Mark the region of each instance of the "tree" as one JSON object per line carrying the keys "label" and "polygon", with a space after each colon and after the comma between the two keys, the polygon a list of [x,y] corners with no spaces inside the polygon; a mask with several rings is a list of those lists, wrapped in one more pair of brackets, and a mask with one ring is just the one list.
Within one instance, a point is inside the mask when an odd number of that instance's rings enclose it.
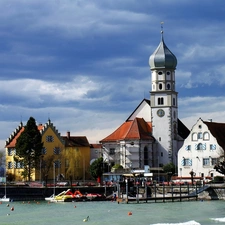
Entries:
{"label": "tree", "polygon": [[[79,165],[82,159],[81,153],[80,152],[78,148],[77,149],[73,149],[69,148],[64,151],[64,154],[63,152],[66,162],[66,163],[68,167],[66,171],[66,177],[68,177],[70,181],[72,187],[72,183],[73,179],[76,179],[80,173],[80,171],[78,171]],[[82,168],[83,170],[85,169],[83,168]]]}
{"label": "tree", "polygon": [[214,169],[218,172],[224,175],[225,175],[225,161],[222,161],[220,162],[214,166]]}
{"label": "tree", "polygon": [[43,148],[42,137],[39,130],[38,129],[34,118],[30,117],[28,121],[26,127],[25,125],[24,130],[18,138],[16,142],[16,147],[15,145],[16,150],[16,154],[15,161],[19,162],[22,165],[24,169],[23,174],[23,176],[28,178],[29,182],[31,180],[31,176],[34,168],[37,168],[40,162]]}
{"label": "tree", "polygon": [[170,173],[174,174],[176,171],[176,167],[173,163],[169,163],[165,165],[164,164],[163,169],[165,173]]}
{"label": "tree", "polygon": [[103,158],[101,157],[97,159],[90,165],[90,174],[94,179],[98,179],[102,176],[103,172]]}
{"label": "tree", "polygon": [[163,168],[164,172],[167,173],[167,181],[169,182],[170,181],[173,174],[175,174],[176,170],[176,166],[172,163],[169,163],[163,166]]}
{"label": "tree", "polygon": [[48,178],[49,172],[51,169],[52,171],[54,167],[53,162],[54,164],[54,155],[49,155],[51,156],[46,156],[43,160],[42,158],[41,169],[41,175],[42,173],[41,178],[42,176],[45,181],[45,186],[47,187]]}

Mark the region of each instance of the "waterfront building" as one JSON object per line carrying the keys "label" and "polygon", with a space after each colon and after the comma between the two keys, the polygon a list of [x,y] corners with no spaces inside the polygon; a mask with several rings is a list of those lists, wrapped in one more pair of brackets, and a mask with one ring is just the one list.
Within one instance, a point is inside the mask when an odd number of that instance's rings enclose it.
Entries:
{"label": "waterfront building", "polygon": [[62,137],[64,141],[65,145],[64,149],[65,165],[65,178],[68,180],[83,180],[83,182],[88,179],[89,181],[90,177],[89,169],[90,165],[90,145],[86,137],[87,136],[71,136],[69,131],[68,133],[67,131],[67,135]]}
{"label": "waterfront building", "polygon": [[189,135],[185,140],[183,145],[180,149],[178,153],[178,175],[180,179],[190,181],[191,172],[193,174],[193,178],[197,180],[201,179],[207,181],[212,180],[216,176],[223,176],[219,173],[213,167],[220,161],[224,160],[225,138],[225,123],[217,123],[210,121],[203,121],[200,117],[192,128]]}
{"label": "waterfront building", "polygon": [[[42,136],[43,148],[39,166],[33,170],[31,181],[53,181],[54,178],[57,182],[58,181],[66,179],[69,180],[72,175],[72,179],[88,177],[87,172],[89,167],[90,159],[90,149],[89,144],[86,137],[70,137],[70,133],[68,131],[67,136],[62,136],[50,120],[44,125],[40,124],[37,127],[40,132]],[[20,163],[15,161],[16,150],[15,148],[17,139],[24,130],[22,121],[20,124],[10,136],[7,140],[5,145],[6,153],[6,165],[8,180],[17,181],[24,181],[23,173],[24,169]],[[69,163],[73,163],[75,161],[76,165],[77,172],[72,174],[67,171],[70,167]],[[78,158],[73,161],[67,160],[73,155],[73,151],[76,152]],[[70,156],[66,156],[66,152],[70,152],[72,154]]]}
{"label": "waterfront building", "polygon": [[177,64],[177,60],[174,54],[169,50],[164,41],[163,32],[162,30],[160,44],[149,59],[149,64],[151,72],[151,93],[150,100],[144,99],[121,126],[112,133],[100,141],[103,146],[103,153],[111,165],[116,164],[122,165],[124,169],[132,168],[139,168],[144,169],[145,166],[150,166],[150,170],[162,168],[164,164],[172,163],[177,165],[177,154],[179,149],[183,144],[184,140],[189,134],[189,129],[178,119],[178,94],[175,87],[175,72]]}

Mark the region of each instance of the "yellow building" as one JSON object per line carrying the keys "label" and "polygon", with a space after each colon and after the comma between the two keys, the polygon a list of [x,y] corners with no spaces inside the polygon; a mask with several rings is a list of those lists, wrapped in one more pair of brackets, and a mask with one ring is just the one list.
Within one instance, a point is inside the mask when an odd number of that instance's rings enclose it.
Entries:
{"label": "yellow building", "polygon": [[43,181],[52,180],[55,178],[57,181],[60,177],[64,177],[65,171],[65,159],[63,154],[65,143],[63,139],[58,131],[50,120],[48,120],[48,121],[43,127],[40,131],[42,135],[42,139],[43,145],[42,155],[40,160],[40,164],[39,168],[35,171],[35,180]]}
{"label": "yellow building", "polygon": [[84,180],[90,179],[89,171],[90,163],[90,145],[86,137],[84,136],[70,136],[70,132],[67,132],[67,136],[63,136],[63,138],[65,142],[65,149],[64,153],[65,159],[65,164],[66,168],[65,172],[65,176],[67,180],[81,180],[86,181]]}
{"label": "yellow building", "polygon": [[[62,137],[58,131],[50,120],[44,125],[40,124],[37,126],[39,131],[41,132],[43,145],[42,155],[40,159],[40,163],[38,167],[34,169],[31,177],[32,181],[47,181],[60,180],[84,180],[90,178],[89,174],[90,156],[90,146],[88,142],[86,137],[79,137],[75,136],[71,137],[69,132],[67,132],[67,136]],[[20,124],[10,136],[6,142],[5,149],[6,147],[6,167],[8,178],[8,180],[17,181],[25,181],[22,175],[24,170],[22,165],[14,160],[14,156],[16,155],[16,151],[15,147],[17,139],[24,130],[22,122]]]}

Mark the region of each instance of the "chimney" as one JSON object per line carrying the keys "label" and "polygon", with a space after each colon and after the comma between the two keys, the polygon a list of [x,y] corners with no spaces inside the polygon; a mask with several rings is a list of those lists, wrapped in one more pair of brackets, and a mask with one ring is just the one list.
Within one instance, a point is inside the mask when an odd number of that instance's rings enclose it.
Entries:
{"label": "chimney", "polygon": [[71,132],[67,131],[67,138],[70,139],[70,133]]}

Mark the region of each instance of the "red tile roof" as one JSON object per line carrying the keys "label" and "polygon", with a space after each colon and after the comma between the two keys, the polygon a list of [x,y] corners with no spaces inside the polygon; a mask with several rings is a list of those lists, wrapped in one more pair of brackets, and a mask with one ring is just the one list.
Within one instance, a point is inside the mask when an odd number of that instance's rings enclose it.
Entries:
{"label": "red tile roof", "polygon": [[[14,135],[11,139],[6,145],[5,147],[8,148],[15,148],[17,138],[19,137],[24,130],[24,127],[22,127],[18,132],[14,134]],[[44,126],[43,125],[39,125],[37,126],[39,131],[43,129]]]}
{"label": "red tile roof", "polygon": [[129,120],[125,122],[116,130],[111,134],[102,140],[100,141],[103,142],[113,141],[122,140],[129,140],[133,139],[144,140],[154,140],[153,136],[152,135],[152,125],[151,123],[147,123],[143,118],[136,118],[133,120]]}

